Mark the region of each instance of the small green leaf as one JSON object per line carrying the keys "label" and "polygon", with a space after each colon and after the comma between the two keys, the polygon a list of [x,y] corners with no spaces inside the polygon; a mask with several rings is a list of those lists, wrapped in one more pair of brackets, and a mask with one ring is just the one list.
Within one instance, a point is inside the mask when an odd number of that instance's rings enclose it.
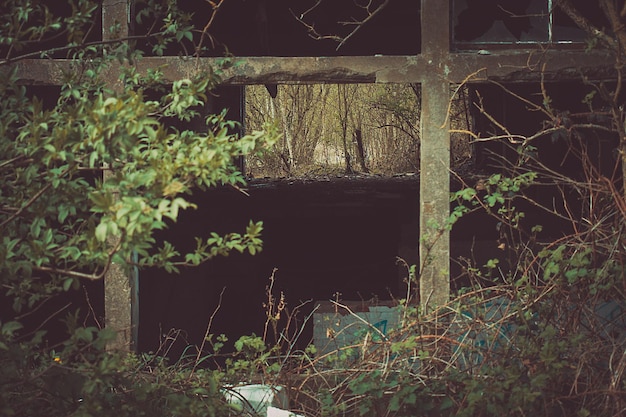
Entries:
{"label": "small green leaf", "polygon": [[10,321],[2,325],[1,331],[3,335],[8,336],[12,336],[14,332],[23,328],[23,326],[20,322],[14,321]]}
{"label": "small green leaf", "polygon": [[489,269],[493,269],[496,268],[499,263],[499,259],[489,259],[485,265],[485,267]]}
{"label": "small green leaf", "polygon": [[69,210],[67,206],[63,205],[60,205],[58,209],[59,211],[57,217],[57,219],[59,223],[63,223],[67,217],[69,213]]}
{"label": "small green leaf", "polygon": [[103,242],[106,240],[107,236],[107,229],[108,231],[107,223],[103,222],[102,222],[96,227],[95,232],[95,236],[98,241]]}

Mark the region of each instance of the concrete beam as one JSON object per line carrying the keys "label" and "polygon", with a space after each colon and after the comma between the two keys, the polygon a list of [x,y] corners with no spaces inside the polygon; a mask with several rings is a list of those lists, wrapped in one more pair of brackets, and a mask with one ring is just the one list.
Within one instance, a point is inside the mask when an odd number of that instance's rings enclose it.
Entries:
{"label": "concrete beam", "polygon": [[[572,81],[581,80],[581,74],[591,79],[616,79],[615,67],[607,53],[603,51],[565,50],[551,49],[547,50],[539,49],[512,49],[497,51],[489,51],[483,50],[470,52],[449,54],[446,67],[443,73],[451,83],[470,82],[479,82],[488,79],[504,82],[531,82],[540,80],[543,72],[544,80]],[[470,74],[477,76],[467,79]]]}
{"label": "concrete beam", "polygon": [[[433,68],[424,54],[415,56],[327,57],[253,57],[233,58],[229,61],[219,58],[146,57],[135,63],[139,72],[146,73],[148,69],[161,68],[167,80],[175,80],[191,77],[202,72],[219,71],[223,84],[232,85],[263,84],[270,82],[279,83],[421,83],[432,75]],[[551,50],[543,52],[536,50],[505,50],[488,56],[477,53],[451,53],[437,70],[449,83],[460,83],[473,73],[478,75],[469,81],[483,81],[488,78],[500,81],[538,81],[543,67],[546,79],[577,80],[583,73],[591,78],[607,79],[616,77],[614,66],[603,52],[586,53],[580,50],[569,50],[565,51]],[[63,83],[64,75],[77,71],[70,60],[26,59],[9,65],[17,65],[22,84],[57,85]]]}

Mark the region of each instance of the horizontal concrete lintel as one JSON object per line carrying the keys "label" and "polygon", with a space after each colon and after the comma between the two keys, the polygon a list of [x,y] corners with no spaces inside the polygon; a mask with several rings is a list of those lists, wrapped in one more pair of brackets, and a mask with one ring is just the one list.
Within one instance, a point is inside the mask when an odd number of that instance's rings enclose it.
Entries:
{"label": "horizontal concrete lintel", "polygon": [[[436,75],[452,83],[458,83],[463,81],[476,82],[492,79],[504,81],[535,81],[540,79],[543,70],[545,80],[557,80],[579,79],[582,73],[597,78],[615,78],[615,69],[610,57],[600,52],[587,53],[583,51],[563,51],[511,50],[490,54],[486,51],[467,53],[452,53],[436,62],[423,55],[411,56],[331,57],[281,57],[207,58],[145,57],[136,63],[138,70],[144,74],[149,69],[160,68],[167,79],[172,80],[191,77],[200,72],[219,70],[223,83],[233,85],[277,83],[420,83]],[[16,62],[22,84],[57,85],[63,82],[64,74],[74,72],[73,66],[78,63],[67,60],[30,59]]]}
{"label": "horizontal concrete lintel", "polygon": [[582,50],[519,50],[514,49],[510,50],[492,52],[484,50],[462,53],[449,54],[447,77],[449,81],[457,83],[462,82],[480,82],[488,79],[502,81],[521,82],[536,81],[540,80],[543,72],[543,77],[545,81],[558,80],[562,81],[571,80],[579,80],[583,74],[593,79],[614,79],[616,76],[614,60],[606,52],[600,51],[586,52]]}
{"label": "horizontal concrete lintel", "polygon": [[[232,58],[228,60],[211,58],[188,59],[168,58],[163,71],[167,78],[174,79],[188,77],[199,71],[220,68],[223,83],[237,85],[272,83],[335,83],[418,82],[422,79],[427,68],[422,57],[417,56],[382,56],[362,57],[260,57]],[[161,61],[151,57],[141,60],[138,64],[139,69],[148,68]]]}
{"label": "horizontal concrete lintel", "polygon": [[25,59],[12,64],[7,64],[17,67],[17,72],[20,84],[31,85],[61,85],[67,77],[65,76],[71,73],[74,64],[71,60],[61,59]]}

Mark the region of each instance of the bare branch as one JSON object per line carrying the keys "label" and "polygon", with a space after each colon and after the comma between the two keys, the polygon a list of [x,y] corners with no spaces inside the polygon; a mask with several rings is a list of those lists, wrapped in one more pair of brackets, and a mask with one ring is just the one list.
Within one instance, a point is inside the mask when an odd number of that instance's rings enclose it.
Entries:
{"label": "bare branch", "polygon": [[32,205],[36,201],[48,190],[52,187],[52,181],[47,184],[34,195],[21,207],[12,215],[5,220],[4,222],[0,223],[0,230],[6,225],[21,215],[23,211]]}
{"label": "bare branch", "polygon": [[212,38],[208,32],[213,23],[216,16],[220,8],[224,1],[224,0],[213,1],[211,0],[204,0],[211,8],[211,14],[201,32],[201,37],[196,48],[196,55],[199,56],[200,54],[201,48],[204,42],[205,38]]}
{"label": "bare branch", "polygon": [[293,17],[307,29],[308,35],[312,38],[316,40],[320,40],[329,39],[334,41],[341,42],[342,38],[336,35],[321,35],[315,28],[313,23],[309,24],[303,19],[306,13],[308,13],[318,6],[321,2],[321,0],[317,0],[319,1],[311,8],[304,13],[301,14],[300,17],[296,16],[292,9],[289,9]]}
{"label": "bare branch", "polygon": [[[466,76],[464,80],[458,85],[454,92],[451,96],[448,102],[448,106],[446,114],[446,118],[440,128],[444,128],[450,117],[452,105],[455,98],[459,92],[469,81],[478,76],[481,72],[486,71],[486,68],[481,68],[476,71]],[[417,92],[413,84],[411,86],[417,94]]]}
{"label": "bare branch", "polygon": [[[375,16],[381,12],[388,4],[390,0],[386,0],[378,6],[374,11],[370,10],[371,0],[367,6],[359,6],[365,9],[367,13],[367,17],[360,21],[356,20],[354,22],[350,22],[349,24],[355,25],[355,27],[339,44],[335,50],[338,50],[353,36],[357,33],[360,28],[368,22]],[[348,23],[342,23],[347,25]]]}
{"label": "bare branch", "polygon": [[291,8],[290,12],[295,19],[307,29],[309,36],[316,40],[320,40],[329,39],[338,42],[336,49],[338,51],[350,39],[366,24],[376,16],[389,4],[390,0],[385,0],[377,6],[373,7],[373,0],[367,0],[365,4],[361,4],[356,0],[354,0],[354,4],[365,12],[365,17],[358,19],[353,17],[351,21],[339,21],[338,23],[344,26],[352,26],[353,28],[347,35],[343,36],[332,34],[322,34],[318,32],[313,23],[306,22],[307,15],[316,9],[321,5],[322,0],[317,0],[315,4],[298,16]]}
{"label": "bare branch", "polygon": [[556,0],[556,5],[577,25],[588,33],[597,37],[610,47],[614,49],[619,48],[615,40],[604,32],[596,27],[586,18],[572,5],[571,0]]}
{"label": "bare branch", "polygon": [[201,361],[200,361],[202,353],[206,344],[209,339],[210,333],[212,326],[213,321],[215,317],[219,311],[222,305],[224,292],[225,294],[226,287],[223,287],[220,293],[219,297],[218,302],[214,310],[209,319],[205,332],[203,340],[198,350],[195,362],[188,378],[191,379],[194,373]]}
{"label": "bare branch", "polygon": [[33,270],[41,272],[48,273],[58,274],[73,278],[86,279],[94,281],[102,279],[107,272],[109,263],[107,265],[101,272],[97,273],[90,274],[86,273],[82,273],[77,271],[60,269],[52,267],[41,266],[41,267],[34,266]]}

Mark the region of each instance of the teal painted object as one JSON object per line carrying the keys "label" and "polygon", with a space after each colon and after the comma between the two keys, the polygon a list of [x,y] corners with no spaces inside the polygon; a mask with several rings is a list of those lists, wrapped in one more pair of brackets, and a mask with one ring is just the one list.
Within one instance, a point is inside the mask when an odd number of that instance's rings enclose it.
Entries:
{"label": "teal painted object", "polygon": [[[461,310],[451,324],[451,333],[460,335],[456,339],[458,343],[453,352],[453,360],[461,369],[466,370],[479,366],[484,363],[487,355],[496,359],[505,359],[510,352],[518,349],[515,345],[516,334],[518,327],[515,323],[518,305],[510,300],[503,297],[499,297]],[[596,315],[591,314],[586,316],[582,323],[584,327],[583,331],[589,331],[590,336],[603,338],[622,345],[626,344],[626,304],[614,301],[599,303],[594,310]],[[535,313],[531,320],[539,322],[539,318]]]}

